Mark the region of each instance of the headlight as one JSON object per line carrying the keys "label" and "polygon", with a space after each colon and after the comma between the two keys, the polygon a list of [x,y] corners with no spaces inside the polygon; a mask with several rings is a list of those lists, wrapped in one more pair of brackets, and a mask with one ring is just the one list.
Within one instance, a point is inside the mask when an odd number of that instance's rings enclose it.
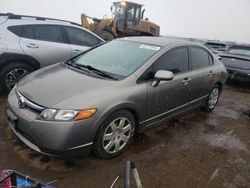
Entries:
{"label": "headlight", "polygon": [[64,121],[75,120],[75,121],[79,120],[86,119],[94,115],[96,111],[96,109],[87,109],[79,111],[73,110],[64,110],[48,109],[44,109],[39,116],[39,119],[48,121],[52,120]]}
{"label": "headlight", "polygon": [[39,119],[46,120],[52,120],[57,112],[57,110],[53,109],[46,109],[42,111],[39,117],[41,118]]}
{"label": "headlight", "polygon": [[62,110],[58,111],[58,112],[55,117],[55,120],[70,120],[74,118],[78,112],[79,111],[67,110]]}

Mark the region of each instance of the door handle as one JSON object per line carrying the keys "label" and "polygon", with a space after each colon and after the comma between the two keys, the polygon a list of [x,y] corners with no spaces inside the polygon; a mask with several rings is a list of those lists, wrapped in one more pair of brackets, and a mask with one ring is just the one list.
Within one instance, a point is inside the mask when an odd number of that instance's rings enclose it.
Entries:
{"label": "door handle", "polygon": [[185,86],[186,85],[192,80],[189,78],[184,78],[184,80],[182,80],[182,82]]}
{"label": "door handle", "polygon": [[33,43],[30,43],[26,45],[26,47],[31,48],[39,48],[39,46]]}

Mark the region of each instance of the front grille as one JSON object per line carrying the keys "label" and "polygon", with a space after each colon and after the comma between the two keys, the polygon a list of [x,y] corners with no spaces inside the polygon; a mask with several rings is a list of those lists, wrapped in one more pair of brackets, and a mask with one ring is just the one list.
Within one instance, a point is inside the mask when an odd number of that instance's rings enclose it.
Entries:
{"label": "front grille", "polygon": [[18,99],[18,104],[20,108],[28,108],[32,110],[38,112],[40,112],[45,108],[41,106],[36,104],[37,103],[34,103],[26,98],[16,89],[16,95]]}

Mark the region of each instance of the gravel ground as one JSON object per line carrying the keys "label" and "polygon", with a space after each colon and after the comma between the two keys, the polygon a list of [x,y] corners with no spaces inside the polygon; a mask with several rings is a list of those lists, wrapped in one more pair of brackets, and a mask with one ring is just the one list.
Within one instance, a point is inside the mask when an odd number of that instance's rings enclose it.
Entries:
{"label": "gravel ground", "polygon": [[70,161],[66,161],[45,156],[31,150],[17,139],[12,133],[7,123],[4,112],[5,95],[0,95],[0,169],[14,169],[45,182],[56,181],[52,184],[57,187],[93,187],[97,188],[102,187],[109,187],[118,175],[118,187],[122,187],[124,166],[126,160],[132,160],[138,168],[142,183],[144,188],[161,187],[203,187],[223,188],[250,187],[250,119],[249,115],[250,109],[250,89],[242,89],[234,85],[232,86],[226,86],[222,94],[218,105],[214,111],[210,113],[205,113],[198,110],[187,114],[180,118],[148,131],[143,134],[136,137],[135,141],[123,155],[111,160],[102,160],[90,155],[85,158],[77,159]]}

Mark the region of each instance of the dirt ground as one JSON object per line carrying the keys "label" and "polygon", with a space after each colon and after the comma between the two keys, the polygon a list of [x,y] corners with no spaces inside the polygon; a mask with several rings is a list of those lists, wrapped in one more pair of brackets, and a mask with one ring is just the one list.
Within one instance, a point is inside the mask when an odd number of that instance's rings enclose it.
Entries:
{"label": "dirt ground", "polygon": [[119,188],[123,186],[123,177],[124,165],[126,160],[132,160],[138,168],[142,183],[144,188],[161,187],[182,187],[223,188],[250,187],[250,118],[248,114],[250,110],[250,89],[242,89],[236,85],[226,86],[215,110],[211,113],[205,113],[198,110],[156,128],[151,129],[144,134],[136,137],[135,142],[123,155],[111,160],[100,160],[91,155],[85,158],[66,161],[44,156],[36,152],[31,150],[14,136],[7,124],[4,112],[4,104],[7,96],[2,95],[0,98],[0,169],[13,169],[29,175],[44,182],[56,181],[51,185],[58,187],[89,187],[100,188],[109,187],[118,175]]}

